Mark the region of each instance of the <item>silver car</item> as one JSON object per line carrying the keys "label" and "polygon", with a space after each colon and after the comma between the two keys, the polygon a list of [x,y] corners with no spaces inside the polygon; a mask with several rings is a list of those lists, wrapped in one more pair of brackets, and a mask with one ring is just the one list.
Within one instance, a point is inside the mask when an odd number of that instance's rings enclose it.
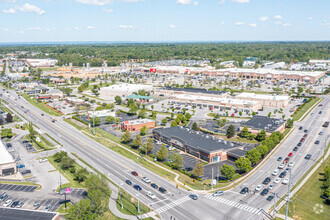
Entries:
{"label": "silver car", "polygon": [[219,190],[215,192],[212,194],[213,197],[220,196],[224,195],[224,192],[221,190]]}

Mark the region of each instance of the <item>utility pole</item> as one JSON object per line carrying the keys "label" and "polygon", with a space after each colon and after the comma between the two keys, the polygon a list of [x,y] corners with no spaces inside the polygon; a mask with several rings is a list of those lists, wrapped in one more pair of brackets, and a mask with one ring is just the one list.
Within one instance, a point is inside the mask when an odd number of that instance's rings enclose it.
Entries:
{"label": "utility pole", "polygon": [[274,206],[273,217],[275,220],[276,212],[276,193],[274,193]]}
{"label": "utility pole", "polygon": [[138,192],[137,196],[138,200],[138,213],[140,213],[139,200],[139,189]]}
{"label": "utility pole", "polygon": [[211,185],[213,191],[213,183],[214,179],[213,172],[213,166],[212,169],[212,178]]}
{"label": "utility pole", "polygon": [[291,170],[290,168],[290,173],[289,182],[288,191],[287,206],[286,211],[285,220],[287,220],[288,214],[289,203],[290,197],[290,192],[291,178]]}

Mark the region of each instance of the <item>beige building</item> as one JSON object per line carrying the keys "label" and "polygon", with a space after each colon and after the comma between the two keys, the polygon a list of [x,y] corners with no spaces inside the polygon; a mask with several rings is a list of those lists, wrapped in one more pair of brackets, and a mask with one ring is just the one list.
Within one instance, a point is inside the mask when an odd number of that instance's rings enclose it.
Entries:
{"label": "beige building", "polygon": [[153,92],[155,96],[156,95],[168,97],[173,95],[177,95],[181,94],[190,95],[207,96],[210,97],[227,98],[229,94],[229,92],[223,91],[216,91],[198,88],[184,88],[168,87],[165,87],[161,88],[155,88]]}
{"label": "beige building", "polygon": [[15,161],[11,155],[7,150],[3,142],[1,140],[0,143],[0,176],[5,177],[3,176],[8,176],[16,174],[17,172],[16,162]]}
{"label": "beige building", "polygon": [[285,95],[270,95],[264,94],[246,93],[241,93],[237,95],[236,94],[236,99],[243,100],[247,100],[256,101],[260,102],[262,106],[270,107],[283,108],[287,107],[288,106],[290,101],[290,97]]}

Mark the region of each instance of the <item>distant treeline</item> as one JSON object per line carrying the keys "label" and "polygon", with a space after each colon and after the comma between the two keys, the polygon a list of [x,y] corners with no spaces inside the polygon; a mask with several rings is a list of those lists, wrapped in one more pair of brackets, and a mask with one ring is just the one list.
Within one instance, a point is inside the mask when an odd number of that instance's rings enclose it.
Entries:
{"label": "distant treeline", "polygon": [[[218,59],[220,58],[225,61],[230,60],[235,60],[241,63],[244,58],[249,56],[261,58],[261,60],[293,62],[306,62],[310,59],[328,59],[330,52],[330,42],[248,42],[244,43],[166,43],[124,44],[97,44],[93,45],[89,44],[74,45],[22,46],[7,46],[0,47],[0,54],[14,53],[20,51],[41,52],[34,58],[54,58],[59,60],[59,65],[71,63],[75,66],[81,66],[85,63],[89,63],[93,66],[101,66],[103,61],[107,61],[110,66],[118,65],[124,61],[127,61],[132,59],[140,61],[152,61],[174,59],[209,59],[214,66],[220,62]],[[30,55],[20,55],[19,58],[26,58]]]}

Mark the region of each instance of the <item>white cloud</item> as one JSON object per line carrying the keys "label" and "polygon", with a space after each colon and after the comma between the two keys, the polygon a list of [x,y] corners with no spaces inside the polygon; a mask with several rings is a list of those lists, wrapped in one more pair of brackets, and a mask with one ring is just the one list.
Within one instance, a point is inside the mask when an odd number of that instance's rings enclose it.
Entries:
{"label": "white cloud", "polygon": [[266,16],[261,16],[263,17],[259,17],[259,21],[265,22],[266,21],[270,18]]}
{"label": "white cloud", "polygon": [[314,19],[312,17],[308,17],[307,20],[312,21]]}
{"label": "white cloud", "polygon": [[20,10],[22,12],[37,13],[35,14],[41,15],[45,13],[45,11],[36,6],[26,3],[27,4],[25,4],[21,7],[18,8],[18,10]]}
{"label": "white cloud", "polygon": [[274,19],[278,20],[282,19],[282,16],[280,15],[276,15],[275,14]]}
{"label": "white cloud", "polygon": [[6,13],[11,14],[16,13],[16,10],[13,8],[11,8],[7,10],[5,9],[3,9],[3,12]]}
{"label": "white cloud", "polygon": [[14,3],[12,2],[17,2],[17,0],[0,0],[0,2],[9,2]]}
{"label": "white cloud", "polygon": [[79,27],[73,27],[74,30],[78,31],[79,29]]}
{"label": "white cloud", "polygon": [[112,9],[103,9],[103,11],[105,11],[107,13],[113,13],[115,11]]}
{"label": "white cloud", "polygon": [[72,29],[68,28],[63,29],[66,31],[70,31]]}
{"label": "white cloud", "polygon": [[78,2],[84,4],[88,4],[92,5],[103,6],[109,4],[113,2],[112,0],[75,0]]}
{"label": "white cloud", "polygon": [[251,1],[249,0],[232,0],[232,2],[239,3],[248,3]]}
{"label": "white cloud", "polygon": [[329,22],[326,20],[325,19],[323,23],[320,23],[321,26],[330,26],[330,22]]}
{"label": "white cloud", "polygon": [[220,22],[221,26],[222,25],[226,23],[223,21]]}
{"label": "white cloud", "polygon": [[18,32],[21,34],[23,34],[26,33],[22,30]]}
{"label": "white cloud", "polygon": [[174,24],[170,24],[169,27],[170,29],[174,29],[178,28],[178,26]]}
{"label": "white cloud", "polygon": [[118,28],[121,29],[131,29],[136,28],[132,25],[119,25]]}
{"label": "white cloud", "polygon": [[239,25],[244,25],[246,23],[242,22],[235,22],[234,25],[241,26]]}
{"label": "white cloud", "polygon": [[177,0],[176,3],[177,4],[186,5],[191,4],[192,0]]}
{"label": "white cloud", "polygon": [[256,23],[252,23],[248,25],[251,27],[257,27],[257,24]]}
{"label": "white cloud", "polygon": [[225,0],[221,0],[219,3],[219,5],[223,5],[225,2]]}
{"label": "white cloud", "polygon": [[92,26],[88,25],[90,26],[87,26],[87,29],[94,29],[96,27]]}
{"label": "white cloud", "polygon": [[198,1],[196,1],[192,3],[194,4],[192,5],[197,6],[199,4]]}
{"label": "white cloud", "polygon": [[31,31],[42,31],[42,28],[38,27],[29,27],[31,28],[27,28],[26,30]]}
{"label": "white cloud", "polygon": [[280,21],[277,21],[274,23],[278,25],[281,24],[283,23]]}
{"label": "white cloud", "polygon": [[292,25],[289,23],[283,23],[285,24],[281,24],[286,27],[290,27]]}
{"label": "white cloud", "polygon": [[1,32],[9,32],[9,29],[7,28],[4,28],[0,29]]}

